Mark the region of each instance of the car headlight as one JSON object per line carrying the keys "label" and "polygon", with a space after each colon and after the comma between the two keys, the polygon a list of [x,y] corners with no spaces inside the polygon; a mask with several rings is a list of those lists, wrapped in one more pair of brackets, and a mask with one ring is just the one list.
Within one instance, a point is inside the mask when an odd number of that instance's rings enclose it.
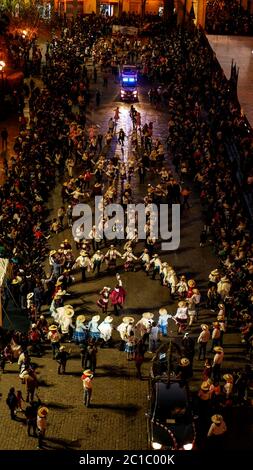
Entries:
{"label": "car headlight", "polygon": [[137,95],[137,91],[134,91],[133,94],[136,95]]}
{"label": "car headlight", "polygon": [[193,446],[193,444],[192,443],[188,443],[188,444],[183,445],[183,449],[186,450],[192,450]]}
{"label": "car headlight", "polygon": [[156,450],[160,450],[162,448],[162,444],[161,444],[157,442],[152,442],[151,444],[153,449]]}

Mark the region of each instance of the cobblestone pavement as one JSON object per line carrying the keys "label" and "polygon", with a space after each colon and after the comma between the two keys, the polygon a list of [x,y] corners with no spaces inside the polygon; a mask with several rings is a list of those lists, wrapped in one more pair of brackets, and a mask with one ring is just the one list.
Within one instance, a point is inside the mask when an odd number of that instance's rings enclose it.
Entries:
{"label": "cobblestone pavement", "polygon": [[[38,364],[37,370],[40,383],[38,394],[41,400],[49,407],[47,439],[47,449],[134,450],[147,449],[147,438],[145,413],[147,408],[148,377],[152,355],[148,354],[143,365],[144,380],[140,381],[136,378],[135,364],[126,360],[125,352],[121,352],[116,348],[98,350],[98,366],[96,372],[91,407],[87,410],[82,403],[81,365],[77,346],[70,344],[71,355],[65,376],[58,376],[49,348],[41,359],[33,358]],[[166,253],[162,257],[175,267],[177,273],[193,276],[201,290],[205,287],[209,272],[216,267],[216,259],[210,247],[199,248],[199,234],[202,227],[198,198],[193,187],[190,204],[191,208],[183,214],[181,225],[181,243],[178,251]],[[169,299],[168,290],[160,285],[159,281],[153,281],[142,272],[122,273],[123,284],[128,294],[124,312],[139,318],[141,313],[148,310],[157,313],[160,306],[166,306],[170,312],[174,312],[176,305]],[[0,432],[0,449],[34,449],[37,444],[36,439],[27,437],[26,427],[22,420],[23,414],[19,413],[21,421],[11,421],[5,401],[9,387],[14,386],[17,390],[22,388],[17,372],[17,364],[9,364],[1,378],[1,388],[2,398],[0,402],[1,427]],[[101,277],[95,280],[92,274],[88,274],[88,281],[82,284],[79,273],[74,273],[75,281],[70,290],[71,296],[68,300],[75,308],[76,314],[84,313],[87,320],[97,312],[96,301],[100,289],[105,285],[115,286],[115,276],[106,274],[103,268]],[[102,133],[106,130],[109,118],[114,115],[113,110],[119,104],[121,114],[118,128],[124,127],[129,135],[131,131],[129,112],[130,105],[118,102],[119,86],[111,80],[107,89],[102,87],[102,80],[99,74],[97,85],[91,87],[100,87],[102,94],[101,106],[89,113],[89,121],[93,124],[100,124]],[[166,140],[167,122],[165,109],[156,110],[148,103],[147,87],[140,87],[140,101],[136,106],[142,117],[142,123],[154,121],[154,136]],[[228,371],[235,367],[240,367],[244,360],[244,353],[240,343],[238,334],[228,331],[225,337],[225,360],[223,369]],[[248,446],[245,437],[251,429],[245,418],[243,431],[236,426],[236,414],[230,418],[231,449],[235,445],[239,448]],[[50,199],[51,218],[61,204],[60,185],[58,184]],[[214,314],[202,308],[197,324],[192,327],[192,333],[196,336],[199,331],[199,324],[214,319]],[[198,390],[203,363],[195,361],[194,365],[195,373],[191,386],[192,390]],[[50,248],[57,247],[66,237],[72,239],[69,230],[65,230],[49,240]],[[134,186],[134,197],[140,197],[141,191],[137,182]],[[115,330],[113,334],[114,343],[120,340]],[[131,151],[129,143],[124,155]],[[174,321],[169,328],[174,333]],[[115,328],[119,322],[118,318],[113,324]],[[22,320],[19,316],[18,321],[21,326]],[[151,174],[148,181],[153,182]]]}

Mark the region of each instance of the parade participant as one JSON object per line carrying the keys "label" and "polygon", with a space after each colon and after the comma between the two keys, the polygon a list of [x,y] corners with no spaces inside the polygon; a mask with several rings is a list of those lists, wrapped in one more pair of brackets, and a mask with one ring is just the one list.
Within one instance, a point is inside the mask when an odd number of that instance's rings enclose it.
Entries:
{"label": "parade participant", "polygon": [[99,293],[101,297],[96,301],[97,305],[101,308],[103,313],[107,314],[109,300],[109,296],[111,288],[106,286],[105,286]]}
{"label": "parade participant", "polygon": [[97,361],[97,353],[96,340],[92,338],[89,338],[86,350],[85,349],[84,362],[84,367],[89,369],[95,374],[96,367]]}
{"label": "parade participant", "polygon": [[64,309],[64,313],[63,315],[59,321],[62,337],[62,341],[67,340],[65,341],[70,342],[72,337],[72,333],[75,327],[74,326],[72,319],[74,315],[74,308],[70,305],[66,305],[62,308]]}
{"label": "parade participant", "polygon": [[178,282],[177,276],[175,271],[172,267],[168,266],[167,271],[167,276],[168,284],[170,288],[170,290],[171,298],[174,299],[174,295],[175,295]]}
{"label": "parade participant", "polygon": [[97,269],[97,275],[101,274],[100,273],[100,271],[101,265],[104,259],[104,255],[102,254],[100,250],[97,250],[95,254],[92,256],[91,261],[92,270],[93,274]]}
{"label": "parade participant", "polygon": [[111,316],[107,316],[104,320],[103,322],[98,325],[98,329],[100,332],[100,336],[103,342],[102,341],[101,347],[110,347],[111,339],[113,328],[112,324],[113,320],[113,317]]}
{"label": "parade participant", "polygon": [[80,251],[80,256],[77,257],[74,267],[79,266],[81,270],[82,276],[82,281],[85,282],[86,280],[86,272],[90,270],[91,266],[91,262],[88,254],[87,251],[83,250]]}
{"label": "parade participant", "polygon": [[192,279],[190,279],[187,283],[188,288],[186,296],[187,298],[191,298],[193,294],[193,289],[195,288],[196,284],[196,282]]}
{"label": "parade participant", "polygon": [[149,266],[150,266],[151,269],[153,267],[152,279],[155,280],[156,276],[157,273],[159,276],[162,269],[162,263],[158,255],[159,254],[153,254],[155,255],[151,258]]}
{"label": "parade participant", "polygon": [[167,330],[168,328],[168,319],[172,317],[172,316],[168,314],[167,310],[164,308],[160,308],[159,313],[158,326],[162,335],[162,336],[166,337],[168,332]]}
{"label": "parade participant", "polygon": [[141,266],[144,270],[148,276],[148,274],[150,265],[150,256],[147,248],[145,248],[143,252],[140,256],[139,259],[141,262]]}
{"label": "parade participant", "polygon": [[78,315],[76,319],[76,323],[75,330],[73,336],[73,341],[77,344],[84,343],[86,342],[88,333],[88,329],[84,324],[86,317],[83,315]]}
{"label": "parade participant", "polygon": [[128,329],[130,320],[135,320],[131,317],[123,317],[122,321],[116,328],[120,335],[121,340],[119,348],[120,351],[125,351],[125,345],[127,338],[129,335],[129,331]]}
{"label": "parade participant", "polygon": [[206,351],[207,345],[211,335],[210,334],[208,325],[204,324],[202,324],[201,327],[202,330],[197,340],[197,342],[199,345],[199,351],[198,360],[201,360],[201,355],[203,351],[203,360],[207,359],[206,358]]}
{"label": "parade participant", "polygon": [[219,322],[215,321],[217,322],[213,322],[212,340],[212,345],[210,353],[211,352],[213,351],[215,346],[219,346],[220,344],[221,333],[220,330],[220,326]]}
{"label": "parade participant", "polygon": [[207,436],[212,441],[209,444],[210,447],[215,450],[219,449],[224,450],[224,440],[225,434],[227,431],[227,427],[222,416],[223,415],[216,414],[211,417],[211,419],[212,423],[208,431]]}
{"label": "parade participant", "polygon": [[149,336],[149,344],[148,351],[149,353],[153,353],[156,351],[158,343],[159,335],[159,327],[158,327],[156,322],[153,321],[150,329]]}
{"label": "parade participant", "polygon": [[105,255],[105,259],[107,264],[108,270],[110,269],[114,269],[116,267],[116,263],[117,257],[121,258],[121,253],[116,250],[113,244],[109,246],[111,247],[110,248]]}
{"label": "parade participant", "polygon": [[189,316],[189,327],[192,326],[193,323],[196,318],[196,306],[195,301],[193,297],[192,295],[192,297],[187,299],[188,312]]}
{"label": "parade participant", "polygon": [[222,376],[224,377],[223,378],[226,382],[223,388],[223,390],[225,394],[226,401],[230,400],[232,399],[233,389],[234,380],[232,374],[226,374]]}
{"label": "parade participant", "polygon": [[90,402],[91,400],[93,383],[92,381],[94,376],[91,370],[90,371],[89,369],[84,371],[81,378],[83,385],[83,389],[84,393],[83,398],[83,402],[86,407],[88,407],[90,406]]}
{"label": "parade participant", "polygon": [[98,327],[98,323],[100,319],[100,315],[94,315],[88,324],[88,331],[89,337],[97,341],[100,339],[100,331]]}
{"label": "parade participant", "polygon": [[217,346],[213,348],[215,353],[214,357],[212,367],[213,380],[219,382],[220,380],[220,373],[221,367],[224,357],[224,352],[222,347],[218,346]]}
{"label": "parade participant", "polygon": [[135,344],[136,342],[133,329],[130,332],[126,334],[125,349],[126,354],[127,356],[127,360],[129,361],[134,359]]}
{"label": "parade participant", "polygon": [[223,276],[217,284],[217,291],[223,302],[227,296],[229,296],[230,291],[232,286],[230,281],[227,276]]}
{"label": "parade participant", "polygon": [[115,288],[110,291],[109,297],[114,308],[114,312],[115,316],[118,316],[123,310],[123,305],[125,301],[126,296],[126,292],[124,288],[118,284],[117,284]]}
{"label": "parade participant", "polygon": [[218,269],[216,269],[212,271],[211,272],[209,275],[209,287],[215,286],[216,288],[220,278],[220,274]]}
{"label": "parade participant", "polygon": [[43,440],[45,437],[47,425],[47,416],[49,411],[47,407],[43,406],[42,406],[38,409],[37,418],[38,438],[38,448],[41,449],[43,448]]}
{"label": "parade participant", "polygon": [[135,328],[136,335],[141,339],[142,338],[144,343],[144,345],[149,337],[149,335],[153,321],[154,314],[150,312],[146,312],[142,314],[142,318],[136,323]]}
{"label": "parade participant", "polygon": [[182,359],[181,357],[179,364],[177,365],[175,373],[176,373],[176,377],[184,382],[186,382],[193,376],[192,369],[189,358],[183,357]]}
{"label": "parade participant", "polygon": [[65,349],[65,346],[60,346],[59,350],[56,355],[56,359],[59,365],[58,368],[58,374],[65,374],[67,361],[70,355],[70,350],[68,353]]}
{"label": "parade participant", "polygon": [[206,381],[211,378],[212,372],[212,363],[210,359],[209,358],[205,360],[204,366],[202,374],[203,381]]}
{"label": "parade participant", "polygon": [[122,259],[124,259],[126,260],[124,264],[124,268],[126,272],[129,271],[134,271],[134,261],[137,261],[138,259],[133,253],[131,247],[128,247],[125,253],[122,255]]}
{"label": "parade participant", "polygon": [[179,298],[185,298],[188,290],[188,286],[186,281],[186,277],[183,275],[182,277],[181,275],[179,282],[177,284],[176,289],[177,294],[178,292]]}
{"label": "parade participant", "polygon": [[188,310],[187,305],[185,301],[180,301],[178,304],[178,306],[176,314],[174,317],[172,317],[175,321],[178,327],[178,334],[182,333],[185,329],[187,325],[188,317]]}
{"label": "parade participant", "polygon": [[60,334],[58,331],[58,327],[55,325],[51,325],[49,328],[48,339],[50,340],[53,354],[53,359],[55,359],[56,353],[59,350],[60,346],[61,335]]}
{"label": "parade participant", "polygon": [[226,331],[226,327],[224,314],[222,313],[218,313],[217,320],[219,324],[220,334],[220,346],[223,346],[223,340],[224,334]]}

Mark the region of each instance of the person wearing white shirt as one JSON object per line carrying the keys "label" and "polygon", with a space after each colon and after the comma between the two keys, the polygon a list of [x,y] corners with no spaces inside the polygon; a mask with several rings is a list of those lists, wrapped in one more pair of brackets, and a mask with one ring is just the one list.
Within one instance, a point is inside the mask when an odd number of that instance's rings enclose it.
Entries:
{"label": "person wearing white shirt", "polygon": [[89,272],[91,265],[91,261],[86,251],[82,250],[81,249],[80,256],[76,259],[75,264],[75,266],[78,265],[80,266],[82,275],[82,280],[83,282],[86,281],[86,273],[87,269]]}
{"label": "person wearing white shirt", "polygon": [[141,262],[142,267],[146,272],[147,276],[148,274],[150,262],[150,256],[147,248],[145,248],[143,252],[140,256],[139,259]]}
{"label": "person wearing white shirt", "polygon": [[150,261],[150,266],[153,266],[153,270],[152,277],[153,281],[156,277],[156,274],[160,274],[162,270],[162,263],[158,255],[159,254],[154,254],[153,258]]}
{"label": "person wearing white shirt", "polygon": [[213,374],[213,378],[214,382],[219,382],[220,380],[220,375],[221,365],[223,361],[224,355],[223,348],[219,346],[218,346],[214,348],[215,354],[213,361],[212,369]]}
{"label": "person wearing white shirt", "polygon": [[198,360],[201,360],[201,354],[203,351],[203,360],[205,360],[206,356],[206,350],[208,342],[210,338],[210,334],[208,325],[204,324],[202,324],[201,327],[202,330],[197,340],[197,342],[199,345],[199,353]]}
{"label": "person wearing white shirt", "polygon": [[211,417],[211,419],[212,423],[208,431],[207,436],[210,440],[209,442],[211,449],[212,447],[215,451],[219,449],[223,450],[224,446],[224,438],[225,434],[227,431],[227,427],[222,416],[217,414],[216,414]]}

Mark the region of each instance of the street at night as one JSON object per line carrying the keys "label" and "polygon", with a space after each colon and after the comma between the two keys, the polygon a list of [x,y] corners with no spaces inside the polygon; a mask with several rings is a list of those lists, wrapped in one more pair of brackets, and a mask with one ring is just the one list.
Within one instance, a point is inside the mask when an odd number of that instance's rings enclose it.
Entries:
{"label": "street at night", "polygon": [[[222,71],[222,40],[205,35],[203,5],[207,3],[208,33],[212,16],[211,2],[200,2],[194,15],[189,4],[183,14],[177,3],[159,18],[156,10],[123,13],[116,13],[55,15],[54,22],[43,19],[31,25],[21,15],[16,19],[6,10],[9,22],[1,37],[0,64],[2,60],[0,184],[1,327],[0,331],[1,373],[0,426],[1,450],[145,451],[150,450],[238,451],[251,450],[253,389],[252,256],[252,129],[238,101],[236,67],[231,69],[231,78]],[[145,210],[144,239],[140,231],[140,220],[129,206],[138,204]],[[251,96],[244,79],[241,89],[239,72],[239,99],[245,101]],[[249,37],[240,38],[238,48],[248,48]],[[219,64],[209,44],[218,48]],[[233,43],[232,53],[236,59],[237,43]],[[91,209],[93,216],[90,222],[85,211]],[[179,221],[175,215],[176,206],[180,213]]]}

